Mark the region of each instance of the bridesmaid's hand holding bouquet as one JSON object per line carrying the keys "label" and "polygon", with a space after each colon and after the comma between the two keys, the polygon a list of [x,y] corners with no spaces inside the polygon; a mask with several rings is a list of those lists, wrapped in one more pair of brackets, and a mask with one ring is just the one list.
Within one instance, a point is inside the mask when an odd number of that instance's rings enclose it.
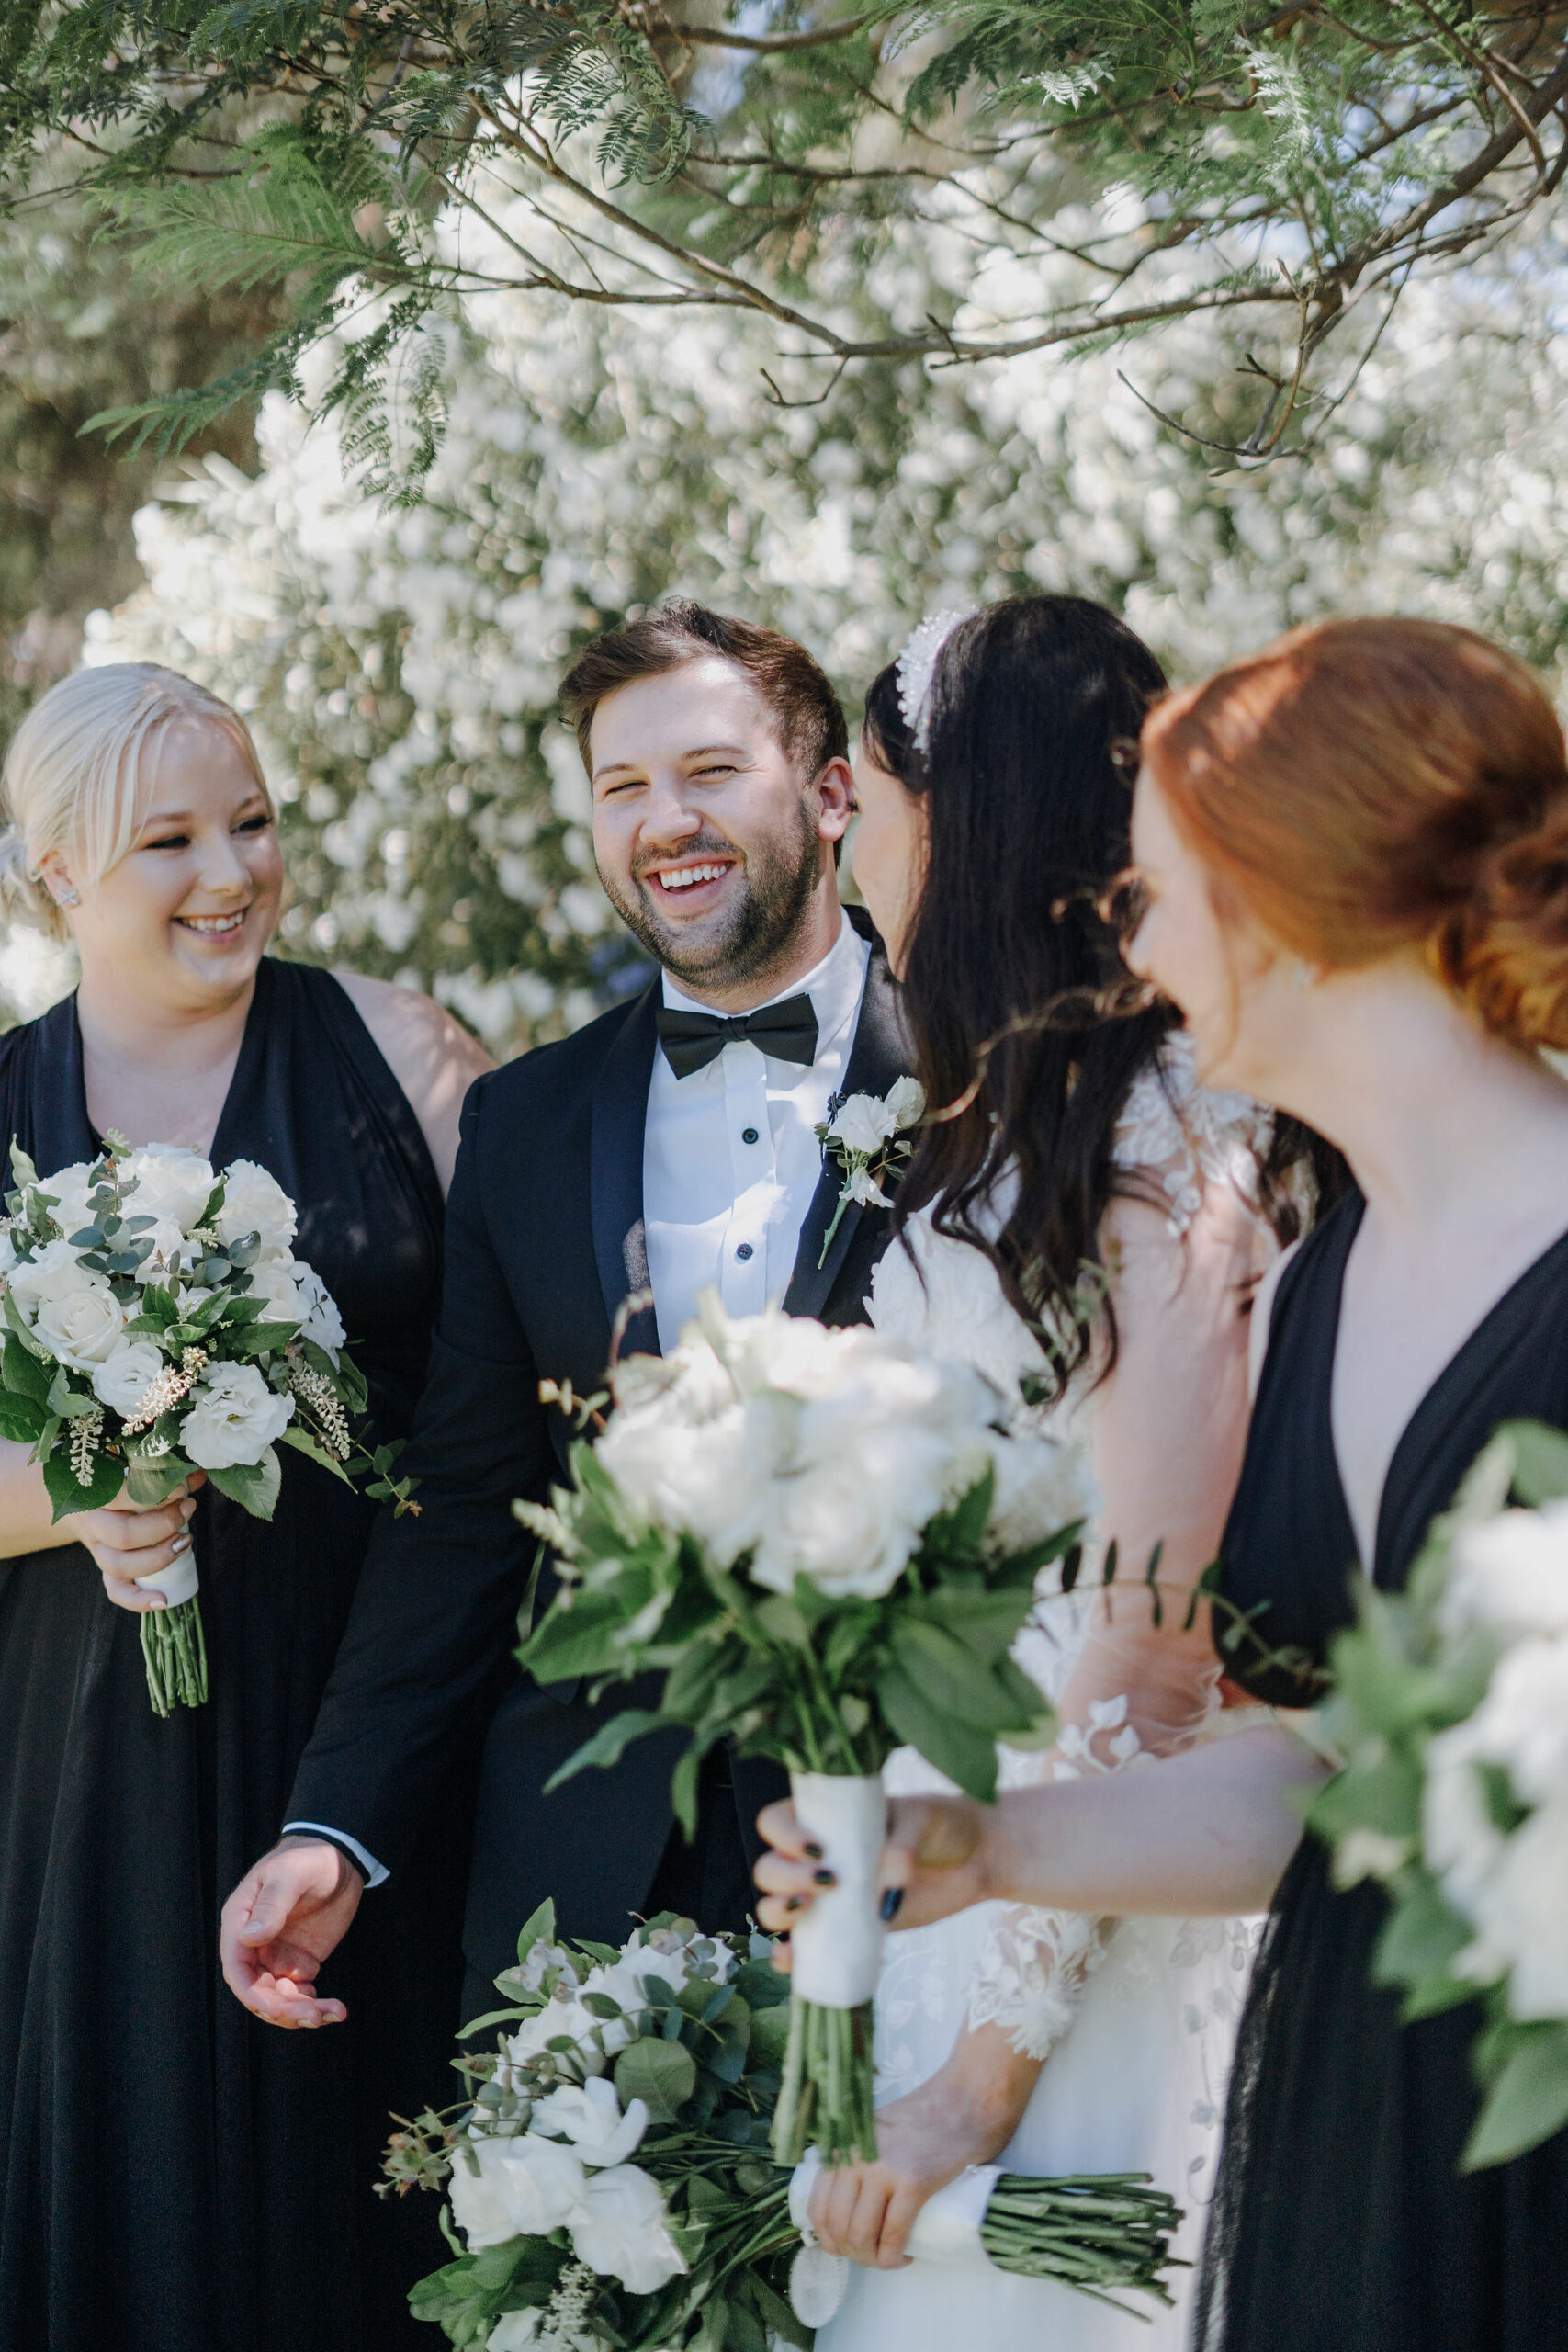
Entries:
{"label": "bridesmaid's hand holding bouquet", "polygon": [[[296,1206],[265,1168],[241,1159],[218,1174],[197,1152],[161,1145],[136,1148],[112,1135],[100,1157],[42,1178],[14,1141],[9,1155],[16,1182],[0,1234],[0,1436],[32,1445],[56,1519],[105,1510],[124,1493],[134,1509],[154,1508],[184,1494],[197,1472],[254,1516],[271,1519],[281,1483],[276,1442],[290,1444],[346,1481],[368,1468],[372,1494],[407,1504],[407,1483],[390,1479],[395,1448],[361,1452],[351,1427],[367,1401],[364,1377],[346,1353],[342,1317],[318,1275],[291,1254]],[[163,1594],[167,1608],[143,1616],[141,1632],[152,1703],[160,1715],[207,1698],[206,1657],[194,1557],[188,1548],[141,1580]]]}

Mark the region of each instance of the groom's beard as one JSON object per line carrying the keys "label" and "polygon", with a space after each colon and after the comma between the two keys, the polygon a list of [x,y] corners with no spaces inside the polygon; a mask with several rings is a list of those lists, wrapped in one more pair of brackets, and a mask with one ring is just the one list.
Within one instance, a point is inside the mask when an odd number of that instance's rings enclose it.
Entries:
{"label": "groom's beard", "polygon": [[[684,928],[668,922],[649,885],[633,869],[629,895],[624,884],[600,871],[601,881],[616,911],[640,944],[675,980],[699,993],[705,988],[728,988],[761,978],[784,961],[801,928],[819,872],[820,841],[804,803],[798,808],[796,838],[751,845],[712,923]],[[705,856],[733,857],[735,846],[720,836],[705,834],[681,845],[681,857],[696,864]],[[662,850],[657,858],[667,863],[671,853]]]}

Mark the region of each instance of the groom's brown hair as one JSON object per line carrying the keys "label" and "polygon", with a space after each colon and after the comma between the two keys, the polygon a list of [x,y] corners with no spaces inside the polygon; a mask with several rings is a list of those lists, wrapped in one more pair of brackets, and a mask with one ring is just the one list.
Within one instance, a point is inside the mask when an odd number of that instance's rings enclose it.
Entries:
{"label": "groom's brown hair", "polygon": [[813,777],[829,759],[848,756],[848,734],[844,715],[828,676],[806,649],[779,631],[712,611],[689,599],[671,599],[655,612],[600,637],[585,649],[567,674],[559,693],[564,714],[576,731],[584,765],[592,771],[589,734],[598,705],[618,688],[709,654],[718,654],[745,671],[772,712],[784,751]]}

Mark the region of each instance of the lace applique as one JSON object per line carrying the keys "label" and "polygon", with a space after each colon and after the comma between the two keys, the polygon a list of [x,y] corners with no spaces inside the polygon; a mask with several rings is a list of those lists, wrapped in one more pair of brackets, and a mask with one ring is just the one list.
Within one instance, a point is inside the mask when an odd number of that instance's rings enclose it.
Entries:
{"label": "lace applique", "polygon": [[1269,1149],[1272,1115],[1265,1106],[1238,1092],[1209,1090],[1198,1084],[1194,1046],[1185,1031],[1175,1031],[1165,1040],[1157,1065],[1144,1069],[1133,1083],[1119,1124],[1112,1155],[1115,1166],[1156,1173],[1169,1201],[1168,1228],[1175,1238],[1184,1234],[1201,1207],[1205,1182],[1227,1180],[1247,1202],[1257,1201],[1258,1167]]}
{"label": "lace applique", "polygon": [[[980,1951],[967,1992],[966,2020],[971,2030],[995,2023],[1020,2055],[1043,2061],[1072,2024],[1089,1978],[1105,1958],[1117,1919],[1022,1905],[1009,1905],[992,1925]],[[1140,1757],[1143,1744],[1129,1720],[1125,1694],[1090,1703],[1088,1726],[1065,1724],[1058,1736],[1053,1776],[1062,1781],[1120,1769]]]}

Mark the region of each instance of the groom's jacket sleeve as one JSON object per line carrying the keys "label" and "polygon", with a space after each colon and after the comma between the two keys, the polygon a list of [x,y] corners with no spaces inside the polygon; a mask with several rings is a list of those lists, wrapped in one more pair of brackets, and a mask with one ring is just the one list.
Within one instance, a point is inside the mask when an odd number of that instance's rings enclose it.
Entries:
{"label": "groom's jacket sleeve", "polygon": [[444,1291],[428,1378],[399,1472],[416,1478],[419,1516],[383,1511],[375,1527],[348,1624],[283,1818],[322,1825],[354,1838],[394,1872],[408,1854],[470,1710],[512,1648],[536,1544],[514,1521],[510,1506],[517,1496],[542,1497],[557,1467],[536,1365],[492,1238],[485,1205],[506,1211],[508,1192],[480,1182],[492,1153],[484,1149],[485,1095],[504,1071],[479,1080],[465,1102],[460,1147],[448,1201]]}

